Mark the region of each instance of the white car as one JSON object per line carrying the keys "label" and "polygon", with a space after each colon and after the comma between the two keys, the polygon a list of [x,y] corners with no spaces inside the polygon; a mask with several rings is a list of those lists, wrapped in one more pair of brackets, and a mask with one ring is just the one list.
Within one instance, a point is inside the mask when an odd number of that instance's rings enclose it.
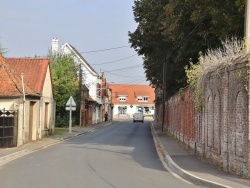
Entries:
{"label": "white car", "polygon": [[143,113],[135,113],[133,116],[133,122],[142,122],[143,124],[144,120],[144,116]]}

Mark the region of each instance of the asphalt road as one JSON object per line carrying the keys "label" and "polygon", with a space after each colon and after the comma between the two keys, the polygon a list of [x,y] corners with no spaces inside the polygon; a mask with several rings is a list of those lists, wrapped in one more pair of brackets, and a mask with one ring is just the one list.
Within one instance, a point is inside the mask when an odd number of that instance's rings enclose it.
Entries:
{"label": "asphalt road", "polygon": [[116,122],[111,125],[88,134],[71,139],[19,158],[4,165],[0,166],[0,187],[3,188],[93,188],[169,188],[181,188],[198,187],[173,175],[165,169],[158,156],[155,147],[148,121],[134,123],[130,120],[125,121]]}

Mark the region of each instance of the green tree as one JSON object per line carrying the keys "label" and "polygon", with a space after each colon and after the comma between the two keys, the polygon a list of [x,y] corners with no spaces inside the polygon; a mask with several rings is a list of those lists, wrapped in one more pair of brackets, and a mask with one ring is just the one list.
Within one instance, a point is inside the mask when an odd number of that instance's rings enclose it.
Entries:
{"label": "green tree", "polygon": [[56,101],[56,126],[63,126],[68,124],[68,111],[65,110],[65,106],[70,96],[71,96],[75,99],[78,98],[79,92],[79,81],[77,75],[78,70],[78,66],[76,65],[72,56],[68,55],[50,55],[52,78],[53,83],[54,93]]}
{"label": "green tree", "polygon": [[6,48],[3,47],[0,41],[0,54],[4,55],[5,54],[7,53]]}
{"label": "green tree", "polygon": [[184,67],[189,64],[190,59],[194,62],[198,62],[199,52],[205,53],[208,48],[215,48],[221,46],[221,41],[227,38],[235,37],[242,38],[244,31],[244,8],[245,0],[217,0],[216,2],[213,0],[161,0],[157,1],[151,0],[135,0],[133,8],[134,18],[138,25],[134,32],[129,32],[129,41],[138,54],[144,56],[144,67],[147,78],[151,83],[157,86],[162,86],[162,74],[163,62],[168,62],[166,80],[167,86],[166,88],[168,97],[175,93],[187,84],[187,80]]}
{"label": "green tree", "polygon": [[171,46],[169,42],[165,42],[162,34],[163,30],[163,26],[161,22],[164,16],[164,7],[166,3],[165,1],[138,0],[134,1],[135,5],[133,7],[134,16],[135,20],[138,24],[138,26],[134,32],[128,32],[129,37],[129,41],[132,47],[137,51],[138,55],[144,56],[144,67],[147,79],[151,84],[160,86],[162,83],[162,71],[163,63],[166,61],[168,52],[167,49],[168,46]]}

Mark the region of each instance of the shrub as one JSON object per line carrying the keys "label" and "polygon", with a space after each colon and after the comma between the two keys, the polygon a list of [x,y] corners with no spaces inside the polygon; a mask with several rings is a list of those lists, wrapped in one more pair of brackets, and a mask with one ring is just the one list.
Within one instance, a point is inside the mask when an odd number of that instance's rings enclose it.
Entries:
{"label": "shrub", "polygon": [[199,54],[199,58],[197,63],[193,63],[191,59],[189,63],[189,64],[190,65],[185,67],[185,69],[186,75],[188,79],[187,81],[190,86],[194,92],[195,96],[195,107],[198,112],[200,112],[202,108],[202,104],[204,100],[204,89],[203,84],[202,86],[205,77],[208,73],[215,72],[219,73],[220,68],[222,67],[226,67],[230,66],[234,63],[236,59],[240,57],[244,57],[245,55],[244,41],[238,39],[234,37],[230,38],[232,39],[226,39],[225,41],[221,41],[222,45],[222,46],[215,49],[208,49],[204,55],[200,52]]}

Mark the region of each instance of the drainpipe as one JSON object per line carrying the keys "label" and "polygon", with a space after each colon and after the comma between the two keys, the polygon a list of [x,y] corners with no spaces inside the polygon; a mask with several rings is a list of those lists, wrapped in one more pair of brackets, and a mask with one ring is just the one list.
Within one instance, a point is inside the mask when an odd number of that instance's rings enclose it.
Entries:
{"label": "drainpipe", "polygon": [[22,129],[23,127],[22,136],[23,134],[22,139],[23,141],[22,145],[24,142],[24,131],[25,125],[24,127],[25,119],[25,104],[26,98],[25,97],[24,82],[24,77],[23,79],[24,73],[21,73],[22,86],[23,94],[23,124]]}
{"label": "drainpipe", "polygon": [[40,93],[41,97],[41,99],[39,103],[39,129],[38,133],[39,135],[39,139],[43,138],[42,137],[42,129],[41,131],[42,125],[41,127],[42,123],[42,110],[43,100],[42,93]]}
{"label": "drainpipe", "polygon": [[[38,134],[39,134],[39,139],[41,139],[42,138],[41,121],[42,121],[42,107],[41,106],[39,107],[39,131],[38,131]],[[41,104],[40,104],[41,105]]]}

